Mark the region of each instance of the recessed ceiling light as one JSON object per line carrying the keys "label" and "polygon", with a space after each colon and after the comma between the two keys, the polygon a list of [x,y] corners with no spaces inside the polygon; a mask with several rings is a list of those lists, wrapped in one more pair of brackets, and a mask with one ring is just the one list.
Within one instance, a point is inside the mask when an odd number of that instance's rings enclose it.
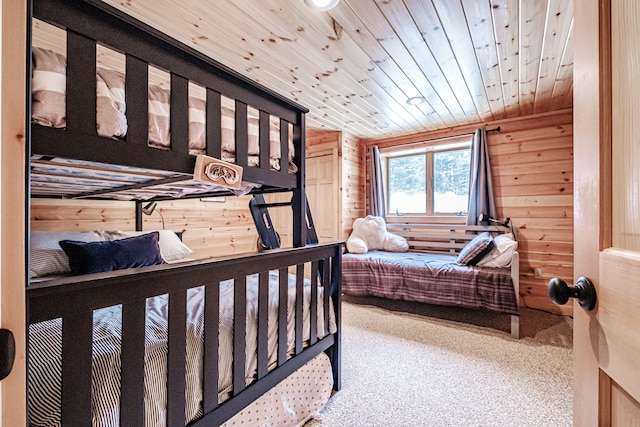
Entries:
{"label": "recessed ceiling light", "polygon": [[304,0],[304,2],[307,6],[313,10],[320,11],[327,11],[337,6],[340,0]]}
{"label": "recessed ceiling light", "polygon": [[414,97],[408,98],[406,101],[407,104],[412,105],[417,105],[425,102],[427,100],[422,96],[416,96]]}

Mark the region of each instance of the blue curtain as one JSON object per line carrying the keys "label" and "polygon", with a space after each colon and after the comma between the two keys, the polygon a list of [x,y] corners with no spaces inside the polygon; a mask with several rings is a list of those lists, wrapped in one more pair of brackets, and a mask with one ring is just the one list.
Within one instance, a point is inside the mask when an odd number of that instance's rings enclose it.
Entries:
{"label": "blue curtain", "polygon": [[377,146],[373,146],[369,149],[370,161],[370,178],[369,201],[369,215],[378,216],[386,219],[386,208],[381,163],[379,150]]}
{"label": "blue curtain", "polygon": [[477,129],[474,134],[472,141],[469,186],[469,201],[466,225],[489,225],[487,221],[480,222],[479,219],[480,214],[496,219],[497,215],[494,196],[488,150],[487,145],[487,135],[485,129]]}

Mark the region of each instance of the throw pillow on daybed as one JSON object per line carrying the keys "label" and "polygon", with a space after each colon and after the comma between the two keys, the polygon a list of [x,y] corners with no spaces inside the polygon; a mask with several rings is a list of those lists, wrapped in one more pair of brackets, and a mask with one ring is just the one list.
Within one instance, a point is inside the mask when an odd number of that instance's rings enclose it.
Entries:
{"label": "throw pillow on daybed", "polygon": [[111,241],[84,242],[67,240],[63,240],[58,243],[69,258],[69,263],[72,274],[77,275],[103,272],[161,264],[166,263],[161,256],[158,240],[159,236],[158,231],[137,236]]}
{"label": "throw pillow on daybed", "polygon": [[501,268],[510,267],[512,260],[513,253],[517,250],[518,242],[514,240],[511,234],[502,234],[494,237],[494,247],[492,251],[480,260],[478,261],[477,266]]}
{"label": "throw pillow on daybed", "polygon": [[407,241],[402,237],[388,232],[386,228],[385,220],[381,217],[369,215],[364,218],[359,218],[354,221],[352,233],[347,240],[347,250],[351,253],[366,253],[370,250],[383,250],[393,252],[406,252],[409,248]]}
{"label": "throw pillow on daybed", "polygon": [[474,266],[482,259],[492,251],[494,247],[494,240],[492,235],[488,232],[483,232],[475,237],[464,246],[457,258],[457,262],[462,265]]}

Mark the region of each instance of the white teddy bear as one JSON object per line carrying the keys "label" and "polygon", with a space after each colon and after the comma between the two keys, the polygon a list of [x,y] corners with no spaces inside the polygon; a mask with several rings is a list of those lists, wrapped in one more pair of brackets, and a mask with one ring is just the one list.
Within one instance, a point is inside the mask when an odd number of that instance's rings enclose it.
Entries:
{"label": "white teddy bear", "polygon": [[381,217],[369,215],[364,218],[359,218],[354,221],[353,226],[353,230],[347,241],[347,250],[351,253],[366,253],[370,250],[382,250],[394,252],[406,252],[409,247],[407,242],[403,237],[390,233],[386,229],[385,220]]}

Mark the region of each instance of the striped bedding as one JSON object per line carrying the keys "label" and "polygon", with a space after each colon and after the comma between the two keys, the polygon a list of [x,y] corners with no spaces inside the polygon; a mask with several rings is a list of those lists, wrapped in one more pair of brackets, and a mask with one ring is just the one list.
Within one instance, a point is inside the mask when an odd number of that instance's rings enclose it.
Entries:
{"label": "striped bedding", "polygon": [[[29,332],[30,337],[28,390],[29,410],[29,426],[61,426],[61,321],[56,319],[31,325]],[[92,421],[93,426],[117,426],[119,422],[121,307],[116,306],[94,311],[92,388],[93,392]],[[168,300],[166,294],[147,299],[146,335],[145,340],[145,426],[165,426],[166,388],[163,381],[166,376],[167,346],[167,323]],[[203,328],[204,287],[190,289],[187,296],[187,327],[186,420],[193,420],[201,415],[202,334]],[[233,313],[233,281],[225,281],[220,284],[220,306],[219,401],[226,399],[231,389]],[[256,370],[257,305],[258,289],[257,276],[248,276],[247,281],[247,356],[246,377],[247,385],[252,381]],[[270,273],[269,298],[269,367],[275,367],[277,352],[278,273]],[[288,331],[289,355],[294,351],[294,330],[295,276],[289,274]],[[309,340],[309,313],[310,285],[306,280],[304,296],[304,339]],[[333,334],[336,330],[334,314],[331,307],[329,331]],[[317,331],[320,338],[324,329],[323,316],[318,316]],[[318,288],[318,307],[322,308],[323,300],[322,295],[323,287]]]}
{"label": "striped bedding", "polygon": [[502,313],[519,315],[516,297],[511,277],[511,269],[467,266],[456,263],[456,255],[409,252],[399,253],[380,251],[370,251],[364,254],[343,254],[342,289],[345,294],[360,296],[370,295],[384,298],[411,301],[441,305],[480,308]]}
{"label": "striped bedding", "polygon": [[[32,119],[34,123],[55,128],[66,128],[66,60],[65,56],[48,49],[33,47],[32,108]],[[125,93],[125,75],[121,72],[97,66],[96,81],[97,85],[96,112],[97,135],[109,138],[125,138],[128,126],[126,116]],[[157,84],[150,84],[148,88],[148,116],[149,120],[148,133],[149,145],[161,149],[169,149],[171,145],[170,112],[171,91]],[[190,84],[189,109],[189,146],[191,155],[205,154],[206,144],[205,130],[206,124],[206,93],[203,88],[195,84]],[[229,105],[223,105],[221,111],[222,136],[221,159],[235,164],[235,112],[231,100],[223,98]],[[249,109],[250,113],[247,118],[248,134],[248,166],[259,166],[259,121],[256,113]],[[270,150],[269,163],[272,170],[280,170],[280,135],[279,122],[276,117],[272,117],[270,123]],[[289,132],[288,153],[288,172],[293,174],[297,172],[297,167],[292,161],[295,154],[295,149]]]}

